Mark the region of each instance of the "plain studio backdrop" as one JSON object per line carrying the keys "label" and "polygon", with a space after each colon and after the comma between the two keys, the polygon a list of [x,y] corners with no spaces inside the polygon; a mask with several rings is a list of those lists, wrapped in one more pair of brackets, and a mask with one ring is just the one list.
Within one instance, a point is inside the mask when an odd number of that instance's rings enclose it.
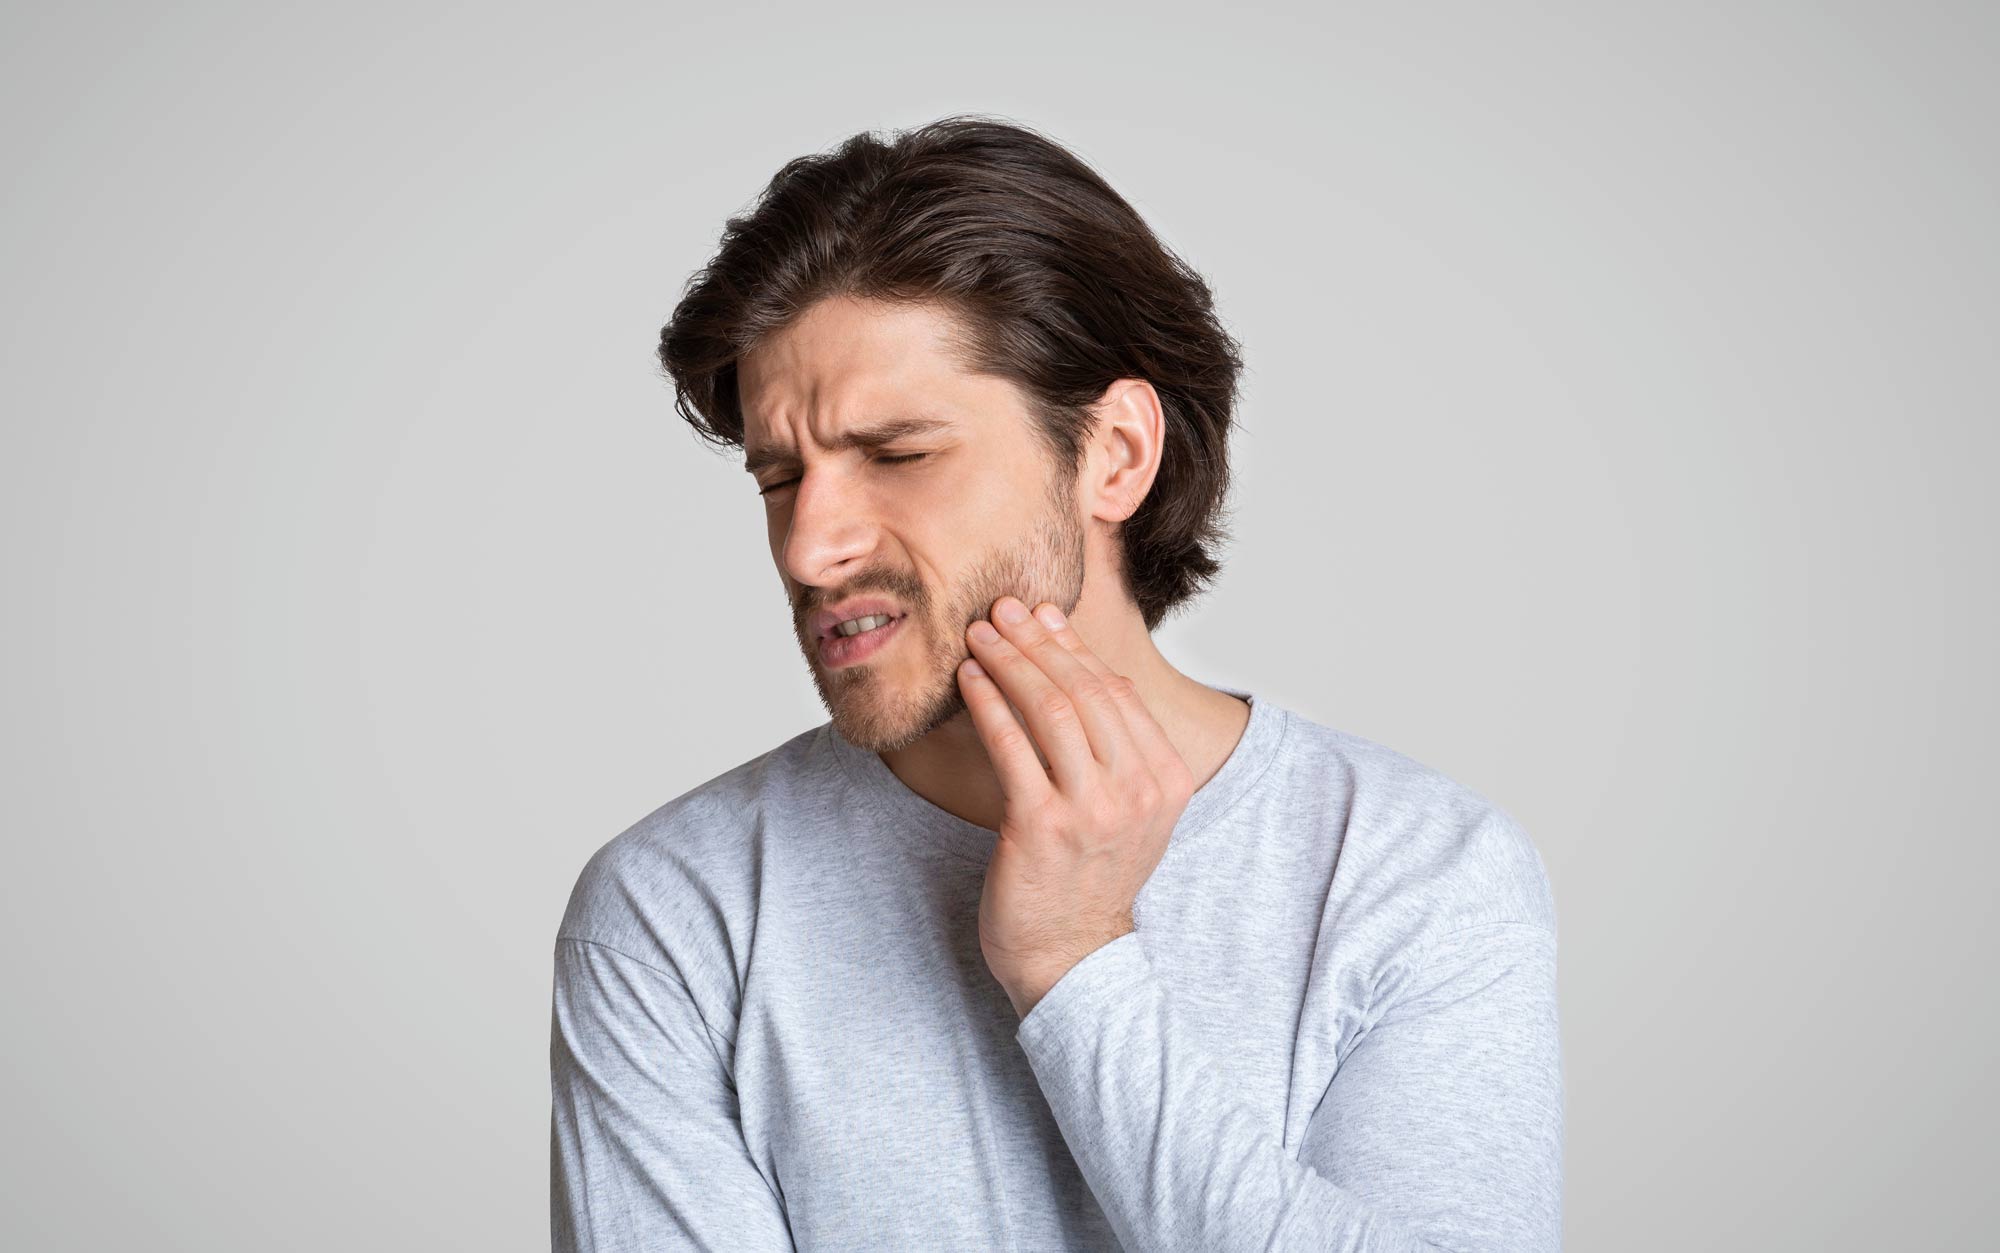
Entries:
{"label": "plain studio backdrop", "polygon": [[1158,638],[1170,661],[1433,764],[1513,812],[1542,850],[1559,904],[1569,1248],[1920,1248],[1978,1241],[1993,1230],[1995,614],[1997,11],[1990,5],[1075,6],[239,5],[13,7],[4,22],[6,754],[4,1247],[9,1249],[546,1248],[550,954],[564,899],[588,854],[653,808],[825,718],[793,638],[753,484],[681,423],[652,352],[685,281],[781,162],[859,132],[978,111],[1042,128],[1098,168],[1211,284],[1247,359],[1226,573]]}

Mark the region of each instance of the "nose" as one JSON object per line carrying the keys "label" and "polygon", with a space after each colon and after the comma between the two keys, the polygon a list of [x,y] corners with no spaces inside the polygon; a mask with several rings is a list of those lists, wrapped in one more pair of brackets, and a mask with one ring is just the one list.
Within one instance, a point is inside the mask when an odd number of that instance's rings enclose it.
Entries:
{"label": "nose", "polygon": [[807,470],[793,486],[780,562],[789,576],[803,586],[826,586],[838,583],[862,567],[875,551],[877,526],[868,512],[867,497],[861,486],[827,467]]}

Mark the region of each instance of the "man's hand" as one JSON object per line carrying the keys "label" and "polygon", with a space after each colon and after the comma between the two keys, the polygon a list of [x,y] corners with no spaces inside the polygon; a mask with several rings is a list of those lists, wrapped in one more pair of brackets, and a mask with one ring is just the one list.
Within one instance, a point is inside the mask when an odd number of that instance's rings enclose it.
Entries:
{"label": "man's hand", "polygon": [[[1053,604],[1043,603],[1032,618],[1021,601],[1008,595],[995,602],[992,623],[977,621],[967,630],[973,657],[958,670],[961,691],[1003,789],[1004,813],[978,911],[983,957],[1022,1018],[1081,958],[1134,929],[1130,907],[1166,850],[1171,833],[1194,791],[1192,772],[1125,677],[1116,674],[1089,650]],[[1026,723],[1026,731],[1008,707],[1011,702]]]}

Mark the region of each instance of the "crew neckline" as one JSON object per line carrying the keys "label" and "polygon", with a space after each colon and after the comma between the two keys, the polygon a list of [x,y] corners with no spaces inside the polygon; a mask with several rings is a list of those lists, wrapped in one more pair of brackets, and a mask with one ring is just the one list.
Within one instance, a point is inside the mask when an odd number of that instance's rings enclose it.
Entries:
{"label": "crew neckline", "polygon": [[[859,748],[844,738],[829,720],[820,727],[821,738],[859,790],[881,816],[913,826],[945,848],[984,864],[990,860],[998,833],[946,811],[909,788],[876,753]],[[1194,793],[1169,836],[1170,849],[1214,824],[1248,792],[1275,759],[1292,721],[1289,711],[1248,690],[1209,683],[1210,688],[1244,699],[1250,706],[1249,718],[1235,746],[1216,773]]]}

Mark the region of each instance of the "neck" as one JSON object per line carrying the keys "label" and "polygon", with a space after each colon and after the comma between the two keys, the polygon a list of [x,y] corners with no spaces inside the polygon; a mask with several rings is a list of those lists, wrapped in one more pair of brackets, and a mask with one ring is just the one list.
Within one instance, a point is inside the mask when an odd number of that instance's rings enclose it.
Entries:
{"label": "neck", "polygon": [[[1131,678],[1144,705],[1193,773],[1197,788],[1205,784],[1229,758],[1248,723],[1250,708],[1243,699],[1210,687],[1180,672],[1160,653],[1135,606],[1121,598],[1115,608],[1086,594],[1069,618],[1087,647],[1114,672]],[[1004,799],[985,747],[965,710],[916,743],[880,755],[887,767],[912,791],[949,813],[988,829],[999,830],[1004,812]],[[1102,606],[1108,611],[1094,616],[1091,609]]]}

